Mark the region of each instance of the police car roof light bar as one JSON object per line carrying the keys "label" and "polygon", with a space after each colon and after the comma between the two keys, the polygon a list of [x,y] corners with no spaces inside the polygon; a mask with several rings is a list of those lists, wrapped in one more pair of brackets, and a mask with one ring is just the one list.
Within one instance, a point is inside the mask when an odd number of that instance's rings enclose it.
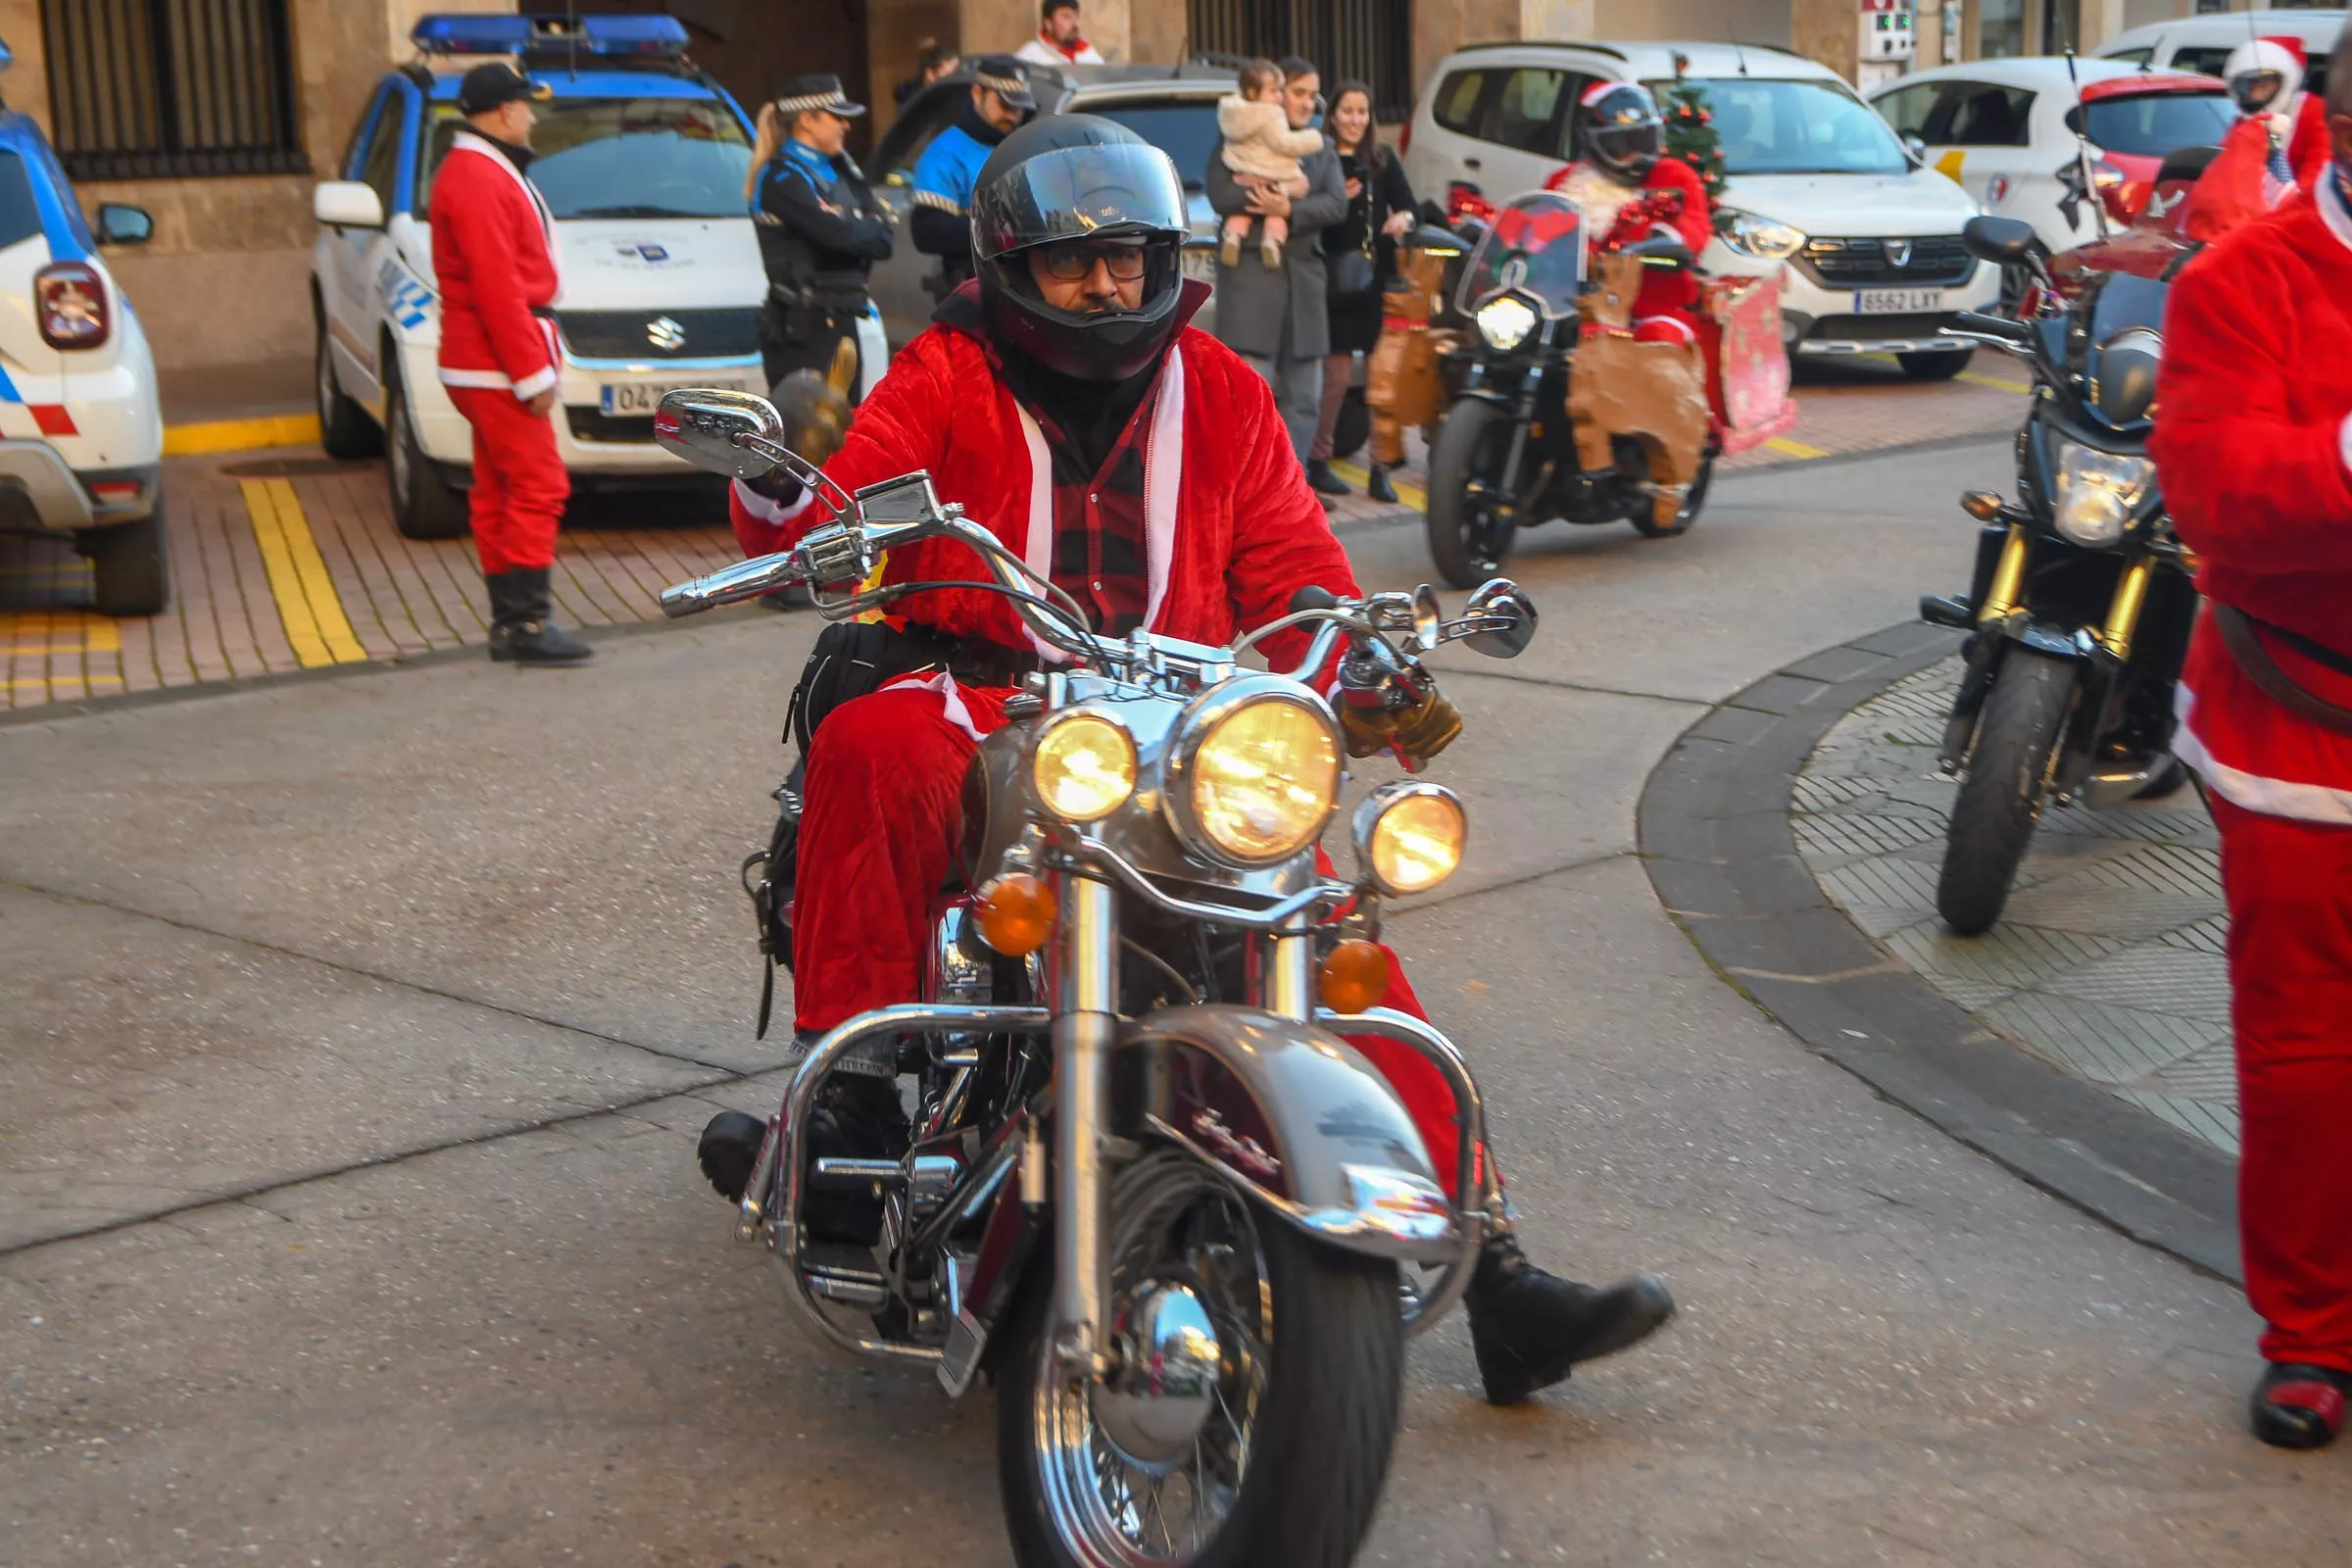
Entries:
{"label": "police car roof light bar", "polygon": [[508,55],[573,51],[590,58],[648,57],[673,58],[682,54],[690,41],[683,24],[666,15],[610,15],[571,19],[555,15],[488,15],[431,14],[420,19],[411,36],[419,52],[428,55]]}

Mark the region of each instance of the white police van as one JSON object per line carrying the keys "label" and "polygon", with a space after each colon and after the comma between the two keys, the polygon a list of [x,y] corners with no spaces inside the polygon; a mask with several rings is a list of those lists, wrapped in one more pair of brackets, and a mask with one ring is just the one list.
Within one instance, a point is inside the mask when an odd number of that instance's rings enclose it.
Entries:
{"label": "white police van", "polygon": [[681,479],[693,471],[653,443],[652,416],[662,391],[685,384],[764,391],[757,322],[766,284],[743,189],[752,151],[752,126],[736,101],[684,58],[685,28],[668,16],[425,16],[412,33],[419,58],[385,76],[362,113],[337,174],[316,188],[313,306],[317,327],[317,398],[324,447],[335,458],[365,457],[383,445],[395,518],[410,538],[455,537],[466,532],[471,434],[436,378],[439,320],[427,212],[432,178],[463,120],[455,100],[462,72],[482,56],[514,57],[554,94],[539,110],[529,175],[554,216],[562,289],[553,308],[562,350],[555,427],[559,452],[578,486]]}

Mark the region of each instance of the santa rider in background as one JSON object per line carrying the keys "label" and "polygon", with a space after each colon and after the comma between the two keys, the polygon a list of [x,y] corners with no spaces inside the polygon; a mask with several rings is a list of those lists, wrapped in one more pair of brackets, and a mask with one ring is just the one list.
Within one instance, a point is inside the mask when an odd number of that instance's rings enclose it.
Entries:
{"label": "santa rider in background", "polygon": [[[1112,122],[1075,113],[1036,121],[1007,136],[981,169],[970,206],[977,276],[942,303],[931,326],[903,350],[823,466],[849,491],[921,468],[977,523],[1049,572],[1106,637],[1142,630],[1214,646],[1280,616],[1302,586],[1356,597],[1351,568],[1298,465],[1266,382],[1227,347],[1189,323],[1210,291],[1183,278],[1179,251],[1190,229],[1183,184],[1168,157]],[[810,732],[792,934],[797,1051],[856,1014],[917,996],[929,913],[956,856],[964,777],[981,737],[999,728],[1019,680],[1059,657],[1033,640],[1004,599],[955,586],[898,600],[896,632],[919,658],[877,647],[868,662],[908,672],[839,701]],[[1557,1279],[1528,1262],[1502,1214],[1464,1298],[1488,1398],[1507,1404],[1566,1376],[1572,1363],[1631,1346],[1672,1315],[1672,1298],[1646,1276],[1602,1289]],[[853,1053],[817,1093],[808,1141],[819,1154],[897,1158],[909,1135],[889,1059]],[[787,549],[829,514],[781,470],[732,492],[735,532],[750,555]],[[1350,753],[1434,756],[1461,727],[1450,706],[1436,693],[1396,714],[1338,707]],[[1432,1146],[1454,1146],[1452,1102],[1443,1080],[1414,1053],[1372,1037],[1358,1047],[1387,1075]],[[723,1196],[738,1197],[765,1131],[759,1119],[729,1111],[704,1132],[702,1165]],[[976,567],[963,545],[934,540],[891,552],[879,570],[883,583],[970,580]],[[1304,649],[1296,629],[1267,646],[1275,665]],[[1398,968],[1384,1004],[1420,1012]]]}
{"label": "santa rider in background", "polygon": [[2302,39],[2286,36],[2253,38],[2231,51],[2223,74],[2241,115],[2260,124],[2270,140],[2268,167],[2276,179],[2308,192],[2330,161],[2326,110],[2320,96],[2304,90],[2307,55]]}
{"label": "santa rider in background", "polygon": [[[1578,203],[1591,243],[1599,247],[1656,237],[1679,239],[1696,255],[1713,237],[1713,215],[1700,175],[1686,163],[1664,153],[1664,122],[1649,91],[1636,82],[1603,81],[1586,90],[1576,110],[1581,157],[1547,180],[1545,187]],[[1651,338],[1694,335],[1697,282],[1687,270],[1653,270],[1645,278],[1633,312],[1638,336]],[[1618,233],[1629,219],[1638,221],[1643,214],[1649,218],[1642,233]]]}

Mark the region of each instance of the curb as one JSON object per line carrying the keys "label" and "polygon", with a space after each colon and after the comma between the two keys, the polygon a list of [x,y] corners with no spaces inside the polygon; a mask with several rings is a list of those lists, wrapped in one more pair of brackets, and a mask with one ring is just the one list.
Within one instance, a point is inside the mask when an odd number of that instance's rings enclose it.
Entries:
{"label": "curb", "polygon": [[172,424],[165,428],[163,455],[168,458],[316,444],[320,440],[320,426],[315,413]]}
{"label": "curb", "polygon": [[1956,1139],[2132,1237],[2227,1280],[2242,1280],[2235,1217],[2236,1163],[2219,1151],[2031,1054],[1933,989],[1838,910],[1798,858],[1788,816],[1793,779],[1824,734],[1852,709],[1957,649],[1959,634],[1906,622],[1823,651],[1765,677],[1716,707],[1685,732],[1649,775],[1638,808],[1639,850],[1660,903],[1723,978],[1804,1044]]}

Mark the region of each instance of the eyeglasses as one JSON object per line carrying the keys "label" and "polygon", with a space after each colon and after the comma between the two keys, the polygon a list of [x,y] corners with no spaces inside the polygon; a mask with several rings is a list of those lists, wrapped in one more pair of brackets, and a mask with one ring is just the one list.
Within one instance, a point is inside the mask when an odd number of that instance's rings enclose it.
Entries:
{"label": "eyeglasses", "polygon": [[1044,251],[1044,267],[1049,275],[1060,281],[1078,281],[1090,276],[1098,261],[1105,266],[1110,277],[1117,281],[1134,281],[1145,277],[1148,257],[1143,245],[1122,245],[1101,242],[1082,242],[1051,246]]}

